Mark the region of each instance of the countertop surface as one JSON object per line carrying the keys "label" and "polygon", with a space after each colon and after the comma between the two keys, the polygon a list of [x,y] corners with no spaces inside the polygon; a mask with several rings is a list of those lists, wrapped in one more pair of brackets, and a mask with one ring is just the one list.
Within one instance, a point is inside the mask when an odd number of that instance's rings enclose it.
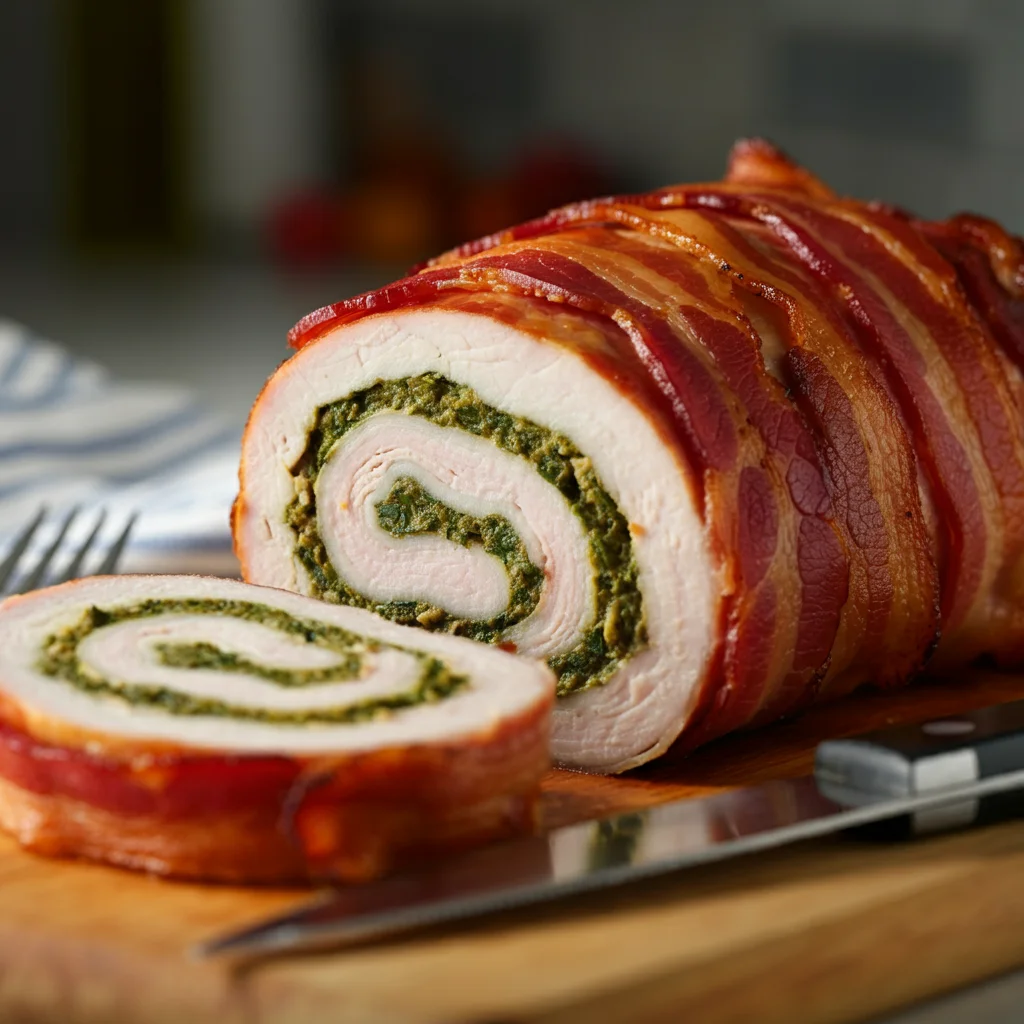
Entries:
{"label": "countertop surface", "polygon": [[876,1024],[967,1024],[1019,1024],[1024,1013],[1024,971],[1017,971],[913,1008],[892,1016],[879,1019]]}
{"label": "countertop surface", "polygon": [[0,317],[12,319],[79,355],[93,359],[126,379],[173,381],[194,388],[207,404],[241,425],[265,380],[289,354],[286,332],[307,312],[392,280],[401,270],[286,272],[263,264],[222,262],[75,267],[57,262],[33,265],[0,263]]}

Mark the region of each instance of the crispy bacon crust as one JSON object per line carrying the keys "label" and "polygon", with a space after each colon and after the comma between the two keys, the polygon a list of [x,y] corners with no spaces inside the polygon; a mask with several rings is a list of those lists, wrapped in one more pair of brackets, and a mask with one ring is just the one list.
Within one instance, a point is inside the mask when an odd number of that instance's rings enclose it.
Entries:
{"label": "crispy bacon crust", "polygon": [[0,825],[27,848],[49,856],[79,856],[168,876],[218,882],[282,884],[322,880],[363,881],[418,860],[531,831],[535,823],[540,778],[548,763],[548,710],[546,702],[519,718],[503,722],[471,742],[394,749],[323,759],[276,756],[202,756],[166,753],[151,756],[98,753],[36,739],[22,727],[0,723]]}
{"label": "crispy bacon crust", "polygon": [[581,342],[575,347],[623,390],[644,403],[693,471],[712,545],[732,584],[725,596],[718,654],[709,660],[700,706],[680,741],[690,747],[734,729],[790,714],[820,696],[841,694],[862,683],[901,685],[928,664],[946,669],[987,653],[1008,664],[1024,657],[1024,261],[1021,244],[992,222],[965,215],[940,224],[920,222],[893,208],[843,199],[761,139],[737,143],[724,181],[583,202],[443,254],[400,283],[312,313],[292,330],[291,345],[301,347],[335,326],[378,312],[472,298],[478,307],[534,330],[545,299],[563,320],[556,344],[575,345],[566,316],[604,323],[608,346],[598,356]]}

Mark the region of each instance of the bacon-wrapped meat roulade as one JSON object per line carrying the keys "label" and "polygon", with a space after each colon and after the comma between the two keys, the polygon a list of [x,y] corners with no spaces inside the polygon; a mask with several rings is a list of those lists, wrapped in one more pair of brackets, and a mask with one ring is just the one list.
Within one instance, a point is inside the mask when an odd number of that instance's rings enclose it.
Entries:
{"label": "bacon-wrapped meat roulade", "polygon": [[735,729],[778,718],[869,681],[884,686],[904,683],[929,663],[948,668],[986,653],[1007,662],[1024,656],[1024,403],[1024,266],[1017,241],[979,217],[928,225],[892,208],[843,199],[762,141],[737,145],[725,181],[585,202],[447,254],[394,285],[312,313],[290,335],[299,352],[272,377],[253,409],[244,444],[234,537],[247,579],[377,611],[393,620],[464,635],[547,660],[559,680],[552,746],[557,761],[590,770],[618,771],[654,758],[678,738],[690,747]]}
{"label": "bacon-wrapped meat roulade", "polygon": [[549,764],[549,723],[554,681],[545,666],[456,638],[403,628],[354,608],[333,607],[293,594],[208,577],[97,577],[7,600],[0,608],[0,826],[37,853],[86,857],[161,874],[231,882],[287,882],[320,879],[363,880],[398,865],[532,829],[541,778]]}

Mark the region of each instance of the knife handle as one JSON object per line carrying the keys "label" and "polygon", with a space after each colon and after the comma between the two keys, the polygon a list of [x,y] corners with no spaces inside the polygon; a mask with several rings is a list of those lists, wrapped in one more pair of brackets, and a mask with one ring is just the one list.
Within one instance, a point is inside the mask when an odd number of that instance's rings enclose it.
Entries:
{"label": "knife handle", "polygon": [[1024,769],[1024,700],[985,708],[952,717],[883,729],[852,738],[825,741],[816,749],[815,776],[876,799],[909,797],[967,784],[984,778]]}
{"label": "knife handle", "polygon": [[[823,742],[816,750],[815,775],[821,789],[845,803],[860,804],[881,800],[912,797],[969,785],[979,780],[1024,769],[1024,701],[1017,701],[918,724],[886,728],[855,737]],[[966,799],[894,820],[882,830],[888,835],[895,829],[916,834],[985,823],[1020,815],[1024,808],[1024,793],[1012,792],[993,796]]]}

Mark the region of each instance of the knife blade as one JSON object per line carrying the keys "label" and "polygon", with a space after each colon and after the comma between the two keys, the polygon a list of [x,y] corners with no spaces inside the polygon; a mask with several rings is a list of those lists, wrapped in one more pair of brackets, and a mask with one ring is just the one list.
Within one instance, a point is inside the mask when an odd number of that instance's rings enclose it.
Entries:
{"label": "knife blade", "polygon": [[868,829],[885,823],[887,836],[912,836],[975,825],[1024,808],[1024,701],[987,708],[954,718],[888,729],[818,745],[813,774],[659,805],[554,829],[546,834],[498,844],[371,883],[333,889],[291,911],[206,941],[189,951],[196,959],[220,955],[250,956],[355,945],[423,927],[580,894],[851,829]]}

